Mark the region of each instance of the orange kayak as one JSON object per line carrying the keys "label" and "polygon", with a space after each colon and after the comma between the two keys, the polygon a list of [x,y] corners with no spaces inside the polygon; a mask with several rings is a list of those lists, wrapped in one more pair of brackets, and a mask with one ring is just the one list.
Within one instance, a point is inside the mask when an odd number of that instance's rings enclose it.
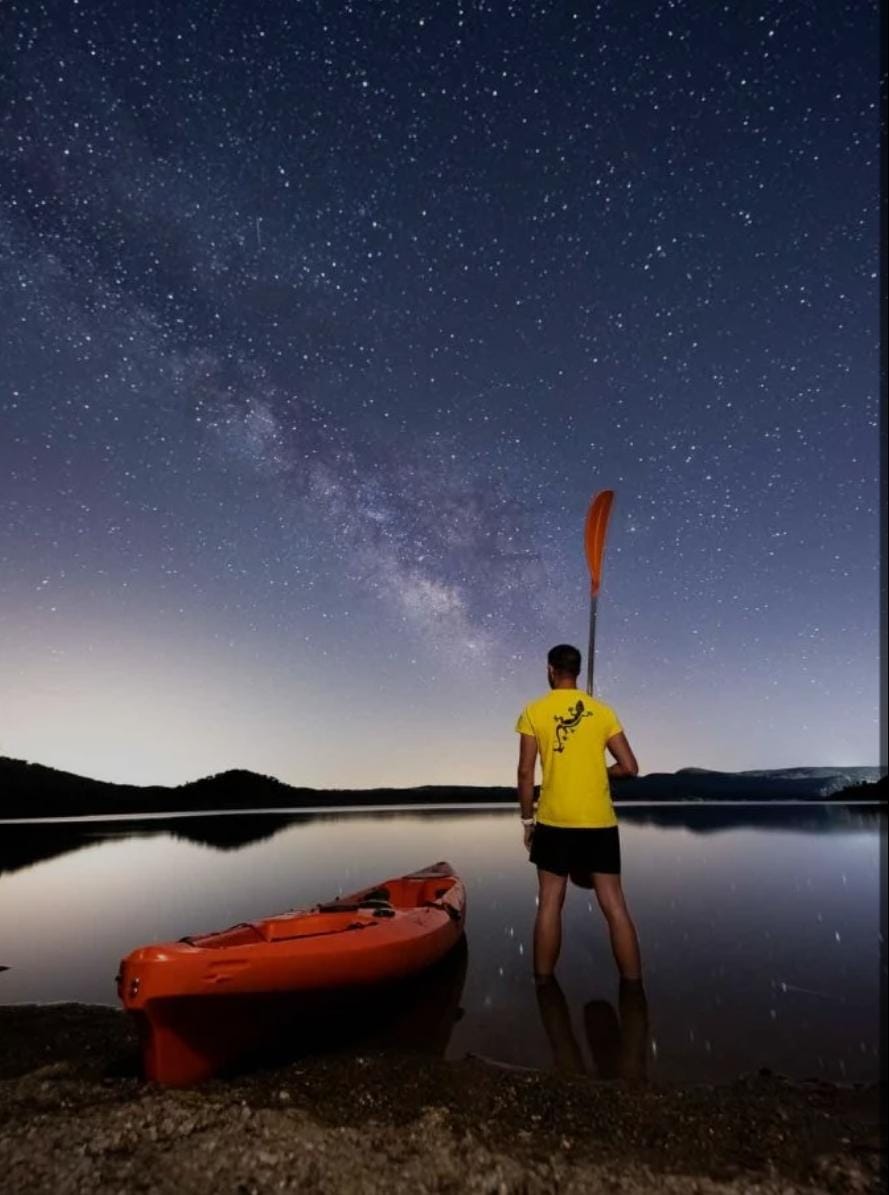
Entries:
{"label": "orange kayak", "polygon": [[442,959],[464,935],[465,887],[448,863],[441,862],[330,902],[231,927],[227,930],[137,948],[122,961],[117,981],[120,1000],[137,1021],[146,1078],[164,1084],[185,1085],[203,1080],[234,1064],[308,1009],[328,1006],[336,993],[384,988],[414,975]]}

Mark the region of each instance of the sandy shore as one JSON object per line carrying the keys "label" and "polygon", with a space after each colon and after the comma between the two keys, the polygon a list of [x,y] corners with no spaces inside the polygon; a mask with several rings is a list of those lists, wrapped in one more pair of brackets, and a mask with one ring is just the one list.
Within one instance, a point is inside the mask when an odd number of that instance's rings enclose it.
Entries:
{"label": "sandy shore", "polygon": [[451,1063],[414,1055],[323,1054],[182,1092],[151,1087],[138,1078],[136,1051],[128,1020],[113,1009],[73,1005],[0,1007],[0,1189],[12,1192],[253,1192],[446,1193],[640,1192],[760,1193],[877,1191],[885,1188],[885,1134],[880,1087],[788,1082],[774,1075],[756,1075],[726,1086],[667,1086],[602,1083],[583,1077],[505,1069],[477,1058]]}

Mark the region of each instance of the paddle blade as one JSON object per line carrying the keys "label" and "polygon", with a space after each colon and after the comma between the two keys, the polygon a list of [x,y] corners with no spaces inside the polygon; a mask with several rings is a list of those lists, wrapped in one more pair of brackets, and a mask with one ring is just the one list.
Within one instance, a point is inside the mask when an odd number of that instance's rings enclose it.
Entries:
{"label": "paddle blade", "polygon": [[602,565],[604,553],[606,530],[614,498],[614,490],[603,490],[597,494],[591,503],[587,513],[585,531],[585,551],[591,579],[591,592],[593,596],[598,594],[601,582]]}

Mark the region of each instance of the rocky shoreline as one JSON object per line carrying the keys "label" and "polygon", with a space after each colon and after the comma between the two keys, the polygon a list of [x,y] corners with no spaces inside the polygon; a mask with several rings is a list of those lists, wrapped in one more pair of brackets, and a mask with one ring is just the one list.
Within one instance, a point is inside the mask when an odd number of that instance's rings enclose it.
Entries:
{"label": "rocky shoreline", "polygon": [[3,1189],[24,1192],[247,1192],[471,1193],[530,1195],[595,1191],[725,1193],[856,1192],[885,1190],[885,1086],[792,1082],[771,1074],[752,1075],[726,1085],[667,1086],[648,1083],[606,1083],[585,1077],[503,1068],[476,1057],[457,1062],[392,1052],[320,1054],[187,1090],[159,1089],[138,1077],[136,1045],[128,1019],[112,1008],[70,1005],[0,1007],[0,1171]]}

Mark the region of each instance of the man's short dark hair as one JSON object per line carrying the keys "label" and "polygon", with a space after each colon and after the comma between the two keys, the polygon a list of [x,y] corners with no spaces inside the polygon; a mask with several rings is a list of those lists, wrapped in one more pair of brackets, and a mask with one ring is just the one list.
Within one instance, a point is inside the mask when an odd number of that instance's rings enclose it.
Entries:
{"label": "man's short dark hair", "polygon": [[567,644],[560,644],[553,647],[548,653],[547,662],[557,674],[577,677],[581,669],[582,659],[580,651],[574,646]]}

